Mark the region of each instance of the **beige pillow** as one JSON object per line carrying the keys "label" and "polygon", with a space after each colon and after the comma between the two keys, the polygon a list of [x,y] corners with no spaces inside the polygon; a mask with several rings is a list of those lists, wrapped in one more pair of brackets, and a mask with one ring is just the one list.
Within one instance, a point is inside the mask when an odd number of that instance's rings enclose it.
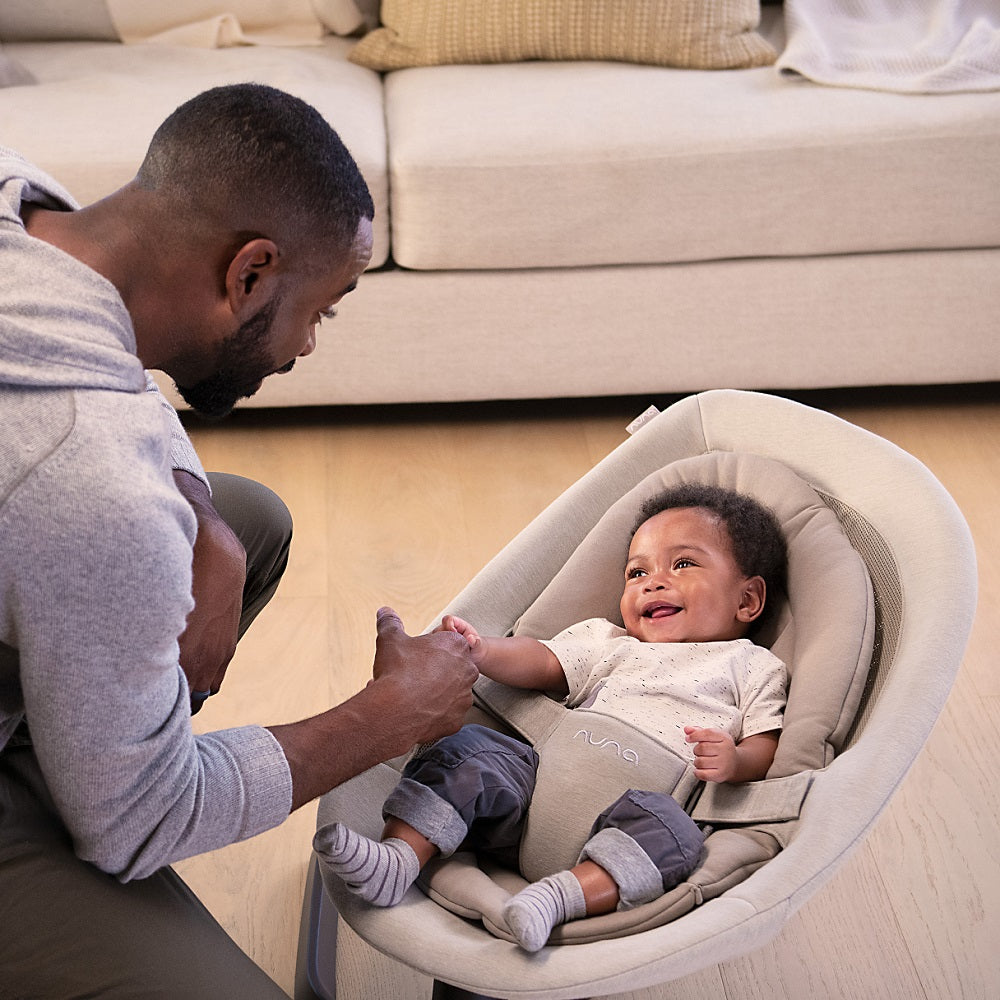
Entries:
{"label": "beige pillow", "polygon": [[312,0],[312,9],[328,31],[337,35],[350,35],[363,32],[376,26],[378,19],[378,0]]}
{"label": "beige pillow", "polygon": [[365,36],[351,51],[351,60],[376,70],[458,63],[497,63],[530,60],[607,60],[698,69],[744,68],[774,63],[776,51],[755,31],[760,21],[760,0],[384,0],[381,11],[382,27]]}

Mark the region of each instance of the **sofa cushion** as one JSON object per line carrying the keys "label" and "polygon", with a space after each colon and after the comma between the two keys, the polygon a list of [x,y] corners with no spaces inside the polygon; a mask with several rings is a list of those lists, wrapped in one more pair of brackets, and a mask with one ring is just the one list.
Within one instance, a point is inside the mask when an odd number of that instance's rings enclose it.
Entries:
{"label": "sofa cushion", "polygon": [[20,86],[34,83],[34,77],[19,63],[0,51],[0,87]]}
{"label": "sofa cushion", "polygon": [[627,5],[616,0],[439,0],[384,0],[381,12],[382,27],[366,36],[350,55],[352,59],[370,68],[384,70],[455,63],[499,63],[529,59],[562,60],[596,59],[709,69],[756,66],[774,63],[776,51],[754,31],[760,20],[759,0],[635,0]]}
{"label": "sofa cushion", "polygon": [[0,41],[75,39],[80,40],[118,40],[118,35],[107,8],[106,0],[75,0],[71,4],[61,0],[4,0],[0,5]]}
{"label": "sofa cushion", "polygon": [[282,0],[281,4],[270,0],[174,0],[168,5],[149,3],[145,0],[106,0],[111,18],[122,40],[127,42],[152,41],[206,47],[253,43],[288,44],[305,43],[319,39],[325,30],[309,0]]}
{"label": "sofa cushion", "polygon": [[[995,246],[1000,226],[1000,94],[957,94],[932,98],[825,87],[780,76],[773,67],[709,72],[596,62],[416,67],[386,76],[394,259],[406,268],[475,269],[666,263],[737,258]],[[766,8],[764,31],[780,40],[780,9]]]}
{"label": "sofa cushion", "polygon": [[22,43],[6,45],[3,50],[36,76],[37,86],[0,89],[0,118],[3,144],[15,149],[53,175],[83,204],[103,197],[132,179],[156,126],[180,104],[201,91],[219,85],[257,79],[285,90],[313,104],[335,127],[357,161],[370,187],[376,208],[373,268],[385,262],[388,255],[388,190],[382,84],[377,74],[347,61],[351,40],[328,36],[318,45],[299,48],[255,46],[215,50],[113,43],[75,42]]}
{"label": "sofa cushion", "polygon": [[[193,0],[177,0],[169,5],[151,4],[144,0],[76,0],[68,4],[63,0],[5,0],[0,7],[0,40],[115,40],[139,41],[168,32],[174,40],[196,39],[193,44],[205,45],[205,37],[213,34],[217,40],[228,37],[216,27],[221,21],[231,30],[237,25],[239,41],[244,43],[277,34],[279,38],[316,39],[324,29],[335,34],[349,35],[370,24],[372,0]],[[216,24],[215,31],[190,32],[190,26]]]}

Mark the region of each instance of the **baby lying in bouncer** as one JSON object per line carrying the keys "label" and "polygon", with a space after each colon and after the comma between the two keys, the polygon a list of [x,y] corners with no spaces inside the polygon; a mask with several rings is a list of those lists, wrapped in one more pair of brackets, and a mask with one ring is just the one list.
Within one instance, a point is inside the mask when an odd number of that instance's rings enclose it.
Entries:
{"label": "baby lying in bouncer", "polygon": [[[784,589],[786,545],[775,517],[755,500],[720,487],[685,484],[647,501],[629,547],[620,608],[625,628],[595,618],[567,628],[552,640],[482,637],[464,620],[447,615],[439,627],[462,633],[481,672],[496,681],[563,697],[570,708],[586,708],[620,719],[659,740],[693,764],[696,778],[717,783],[762,780],[774,758],[785,700],[786,669],[777,657],[748,638],[760,623],[768,594]],[[314,842],[325,878],[336,877],[365,900],[381,907],[398,903],[428,860],[464,849],[490,853],[515,868],[524,822],[534,789],[538,756],[528,744],[479,725],[468,725],[411,759],[382,809],[386,823],[379,843],[335,822],[318,830]],[[702,831],[667,792],[630,788],[598,817],[576,865],[534,883],[508,900],[502,914],[515,940],[529,952],[542,948],[557,923],[647,903],[686,879],[699,863]]]}

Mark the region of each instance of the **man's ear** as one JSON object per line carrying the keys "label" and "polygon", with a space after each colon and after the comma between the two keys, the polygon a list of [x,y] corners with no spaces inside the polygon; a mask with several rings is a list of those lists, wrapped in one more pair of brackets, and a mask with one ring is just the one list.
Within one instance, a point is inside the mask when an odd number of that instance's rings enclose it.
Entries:
{"label": "man's ear", "polygon": [[226,273],[226,294],[233,313],[239,316],[248,306],[255,308],[270,298],[270,286],[277,274],[278,248],[272,240],[261,237],[249,241],[239,248],[231,260]]}
{"label": "man's ear", "polygon": [[745,582],[737,615],[739,621],[749,623],[757,619],[764,610],[766,595],[766,585],[764,579],[759,575],[748,578]]}

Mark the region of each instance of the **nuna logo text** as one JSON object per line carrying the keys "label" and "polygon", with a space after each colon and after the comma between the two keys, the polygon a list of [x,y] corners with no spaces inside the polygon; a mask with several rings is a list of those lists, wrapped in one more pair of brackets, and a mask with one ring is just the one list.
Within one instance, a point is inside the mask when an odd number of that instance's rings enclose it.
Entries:
{"label": "nuna logo text", "polygon": [[586,743],[599,749],[610,749],[623,760],[633,764],[639,764],[639,757],[636,751],[628,747],[623,748],[618,741],[607,738],[598,738],[590,731],[582,729],[575,733],[574,739],[582,737]]}

